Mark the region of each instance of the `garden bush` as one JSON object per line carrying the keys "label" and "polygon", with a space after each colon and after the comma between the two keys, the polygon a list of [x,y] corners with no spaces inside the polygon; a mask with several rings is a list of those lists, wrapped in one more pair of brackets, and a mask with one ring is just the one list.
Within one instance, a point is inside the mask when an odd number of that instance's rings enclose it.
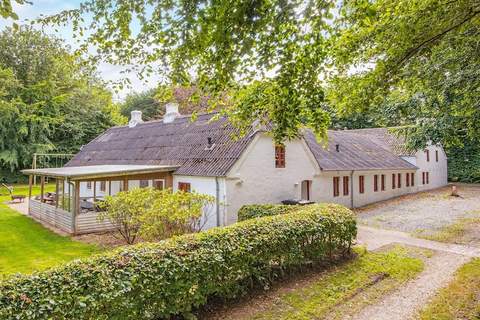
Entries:
{"label": "garden bush", "polygon": [[238,212],[238,221],[242,221],[254,218],[284,214],[291,213],[300,209],[303,206],[295,205],[269,204],[256,204],[254,205],[246,205],[242,206]]}
{"label": "garden bush", "polygon": [[254,285],[266,286],[285,270],[294,270],[308,264],[331,258],[333,254],[339,254],[348,251],[356,235],[356,222],[353,214],[348,208],[332,204],[306,206],[295,213],[248,220],[223,228],[215,228],[204,232],[179,236],[156,243],[128,246],[84,260],[78,260],[60,267],[31,275],[19,275],[0,282],[0,319],[152,319],[167,318],[175,314],[191,315],[192,310],[206,303],[209,298],[233,298],[241,294]]}

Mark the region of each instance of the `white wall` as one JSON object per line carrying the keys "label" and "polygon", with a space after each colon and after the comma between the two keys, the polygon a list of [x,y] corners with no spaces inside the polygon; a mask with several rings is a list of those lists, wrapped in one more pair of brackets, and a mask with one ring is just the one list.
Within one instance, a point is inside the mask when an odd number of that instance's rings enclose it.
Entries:
{"label": "white wall", "polygon": [[[80,197],[82,198],[86,197],[89,198],[93,198],[93,192],[94,184],[92,181],[91,185],[91,189],[87,189],[87,182],[81,182],[80,185]],[[107,180],[105,191],[101,191],[100,188],[101,182],[97,181],[95,185],[96,185],[96,197],[98,198],[102,198],[109,195],[109,183]],[[123,181],[112,181],[111,184],[111,194],[113,195],[119,192],[122,184],[123,184]],[[139,182],[137,180],[137,186]]]}
{"label": "white wall", "polygon": [[[427,157],[424,150],[417,151],[415,155],[416,160],[416,164],[419,169],[417,172],[417,180],[419,187],[419,191],[431,189],[441,187],[448,183],[447,160],[446,154],[442,148],[438,146],[434,146],[430,145],[425,150],[429,149],[430,157],[430,161],[427,161]],[[429,172],[429,184],[422,185],[422,172]],[[435,151],[438,151],[438,163],[436,160],[435,155]]]}
{"label": "white wall", "polygon": [[[352,195],[351,191],[353,185],[353,207],[359,207],[371,203],[384,200],[417,191],[418,184],[418,180],[415,180],[415,186],[406,187],[406,173],[415,173],[415,170],[380,170],[376,171],[354,171],[351,177],[351,171],[333,171],[323,172],[320,176],[316,177],[312,185],[314,193],[314,202],[331,202],[341,204],[351,208]],[[340,182],[339,187],[339,196],[334,197],[333,192],[333,177],[339,177]],[[343,195],[343,176],[349,176],[349,190],[348,195]],[[359,176],[364,176],[364,193],[360,194]],[[378,191],[374,192],[374,175],[378,175]],[[385,174],[385,191],[381,190],[381,175]],[[392,174],[395,173],[395,184],[396,188],[392,190]],[[401,173],[401,188],[398,188],[398,173]]]}
{"label": "white wall", "polygon": [[219,177],[220,178],[211,177],[193,176],[173,175],[173,191],[177,191],[179,182],[190,183],[192,191],[202,194],[210,195],[216,198],[217,192],[217,180],[218,182],[218,192],[220,197],[219,200],[220,203],[219,208],[219,217],[217,217],[216,206],[216,202],[207,208],[204,208],[204,225],[203,229],[208,229],[220,225],[225,225],[224,209],[225,197],[225,178]]}
{"label": "white wall", "polygon": [[237,222],[237,211],[245,204],[279,203],[285,199],[299,199],[301,195],[301,180],[314,180],[315,174],[320,172],[318,166],[311,153],[303,140],[298,139],[285,143],[285,168],[275,168],[275,151],[273,139],[263,134],[257,134],[253,140],[237,162],[228,173],[226,182],[227,200],[226,204],[227,208],[226,224]]}

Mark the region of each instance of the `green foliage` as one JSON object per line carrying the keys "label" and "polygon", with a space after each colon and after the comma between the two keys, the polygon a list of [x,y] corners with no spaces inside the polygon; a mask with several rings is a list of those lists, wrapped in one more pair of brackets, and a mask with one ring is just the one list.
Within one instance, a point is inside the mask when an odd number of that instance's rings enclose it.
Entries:
{"label": "green foliage", "polygon": [[476,140],[480,135],[480,107],[478,97],[480,93],[480,57],[479,53],[480,33],[480,9],[478,1],[395,0],[385,0],[365,1],[344,1],[339,17],[335,23],[336,33],[332,40],[332,55],[336,69],[331,79],[328,97],[331,104],[345,113],[352,112],[374,115],[381,113],[397,125],[408,125],[407,135],[409,144],[414,148],[423,148],[429,141],[442,143],[443,147],[461,146],[465,140]]}
{"label": "green foliage", "polygon": [[188,315],[193,309],[206,303],[209,297],[233,298],[241,294],[252,284],[267,286],[284,270],[294,269],[308,263],[326,259],[332,254],[344,252],[349,249],[356,235],[356,224],[354,214],[345,207],[331,204],[309,206],[301,212],[249,220],[223,228],[215,228],[204,232],[176,237],[156,243],[126,247],[82,261],[77,261],[49,271],[28,276],[19,276],[0,283],[0,318],[19,319],[156,319],[178,314]]}
{"label": "green foliage", "polygon": [[25,0],[12,0],[14,1],[8,0],[4,0],[0,1],[0,17],[5,18],[10,18],[14,20],[18,20],[18,15],[14,12],[13,8],[12,3],[15,3],[21,5],[29,2]]}
{"label": "green foliage", "polygon": [[61,40],[47,36],[43,33],[27,27],[16,29],[7,29],[0,33],[0,168],[13,171],[30,165],[33,153],[40,153],[52,150],[62,153],[72,153],[78,151],[81,146],[91,140],[101,132],[115,124],[125,121],[120,115],[116,106],[112,104],[111,95],[96,77],[94,70],[85,67],[83,62],[70,53],[68,49]]}
{"label": "green foliage", "polygon": [[466,141],[463,147],[454,147],[447,150],[448,162],[448,173],[450,181],[459,182],[480,183],[480,142],[472,142]]}
{"label": "green foliage", "polygon": [[142,115],[143,119],[147,121],[159,118],[163,115],[164,111],[160,103],[155,98],[156,93],[156,89],[152,89],[139,93],[133,93],[128,95],[125,100],[121,105],[121,113],[126,117],[130,117],[131,111],[136,110],[142,111]]}
{"label": "green foliage", "polygon": [[[115,196],[108,196],[101,206],[106,210],[100,213],[100,220],[108,219],[116,223],[119,232],[128,244],[133,244],[138,235],[147,240],[159,240],[186,233],[199,232],[209,217],[210,219],[211,207],[214,202],[214,197],[193,192],[186,192],[180,191],[174,192],[170,189],[160,190],[156,190],[152,188],[136,188],[131,190],[117,193]],[[205,211],[205,216],[202,220],[202,215]]]}
{"label": "green foliage", "polygon": [[238,221],[242,221],[254,218],[283,214],[292,213],[302,208],[302,206],[294,205],[267,204],[263,204],[261,205],[246,205],[242,206],[238,212]]}
{"label": "green foliage", "polygon": [[329,27],[327,20],[332,18],[330,11],[334,4],[330,1],[261,1],[246,2],[241,0],[212,2],[205,1],[185,2],[134,0],[128,2],[115,0],[97,1],[84,2],[79,8],[41,19],[43,24],[72,25],[74,33],[80,40],[80,53],[87,53],[90,46],[98,48],[92,60],[122,65],[142,66],[136,69],[143,75],[159,72],[174,86],[188,86],[194,84],[203,92],[208,92],[212,108],[216,107],[224,94],[234,92],[233,103],[230,114],[237,117],[242,127],[257,121],[272,124],[269,128],[277,141],[297,136],[302,125],[311,126],[319,136],[325,137],[326,116],[319,104],[324,98],[320,76],[324,69],[327,52],[325,45],[325,32]]}

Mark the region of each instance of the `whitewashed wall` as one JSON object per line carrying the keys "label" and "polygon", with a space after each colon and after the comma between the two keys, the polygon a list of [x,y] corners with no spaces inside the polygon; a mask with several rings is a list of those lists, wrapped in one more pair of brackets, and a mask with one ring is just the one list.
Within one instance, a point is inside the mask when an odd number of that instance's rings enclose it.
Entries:
{"label": "whitewashed wall", "polygon": [[[406,173],[415,173],[415,170],[380,170],[378,171],[355,171],[351,177],[351,171],[335,171],[323,172],[322,175],[316,178],[312,185],[314,192],[314,201],[319,202],[331,202],[341,204],[351,208],[352,200],[352,177],[353,177],[353,207],[360,207],[371,203],[380,201],[406,194],[418,191],[418,180],[415,180],[415,185],[407,187],[406,180]],[[333,197],[333,177],[340,177],[339,196]],[[350,186],[348,195],[343,195],[343,176],[349,176],[349,180]],[[364,194],[360,193],[359,177],[364,175]],[[378,191],[374,191],[374,174],[378,175]],[[385,174],[385,191],[381,190],[381,175]],[[395,173],[395,189],[392,188],[392,174]],[[401,173],[401,188],[398,187],[398,174]]]}
{"label": "whitewashed wall", "polygon": [[[430,161],[427,161],[425,150],[417,151],[415,155],[416,160],[416,164],[419,169],[417,172],[417,179],[419,187],[419,191],[425,190],[432,189],[444,186],[448,183],[447,158],[443,148],[436,146],[429,146],[425,149],[428,149],[430,153]],[[422,185],[422,172],[429,172],[429,184]],[[435,151],[438,151],[438,163],[436,160],[435,155]]]}
{"label": "whitewashed wall", "polygon": [[234,166],[227,175],[226,185],[227,193],[227,213],[226,224],[230,224],[237,221],[237,211],[245,204],[279,203],[283,200],[290,199],[299,199],[301,195],[301,180],[313,180],[316,173],[320,173],[316,162],[304,141],[299,139],[285,143],[285,168],[275,168],[275,150],[273,140],[269,137],[258,133],[257,135]]}
{"label": "whitewashed wall", "polygon": [[[217,183],[215,177],[188,176],[180,175],[173,175],[173,191],[177,191],[179,182],[190,183],[192,191],[202,194],[210,195],[216,198],[217,194]],[[208,229],[220,225],[225,225],[225,210],[224,206],[225,202],[225,178],[218,178],[219,197],[220,195],[219,217],[217,217],[216,207],[215,203],[207,208],[204,208],[203,229]]]}

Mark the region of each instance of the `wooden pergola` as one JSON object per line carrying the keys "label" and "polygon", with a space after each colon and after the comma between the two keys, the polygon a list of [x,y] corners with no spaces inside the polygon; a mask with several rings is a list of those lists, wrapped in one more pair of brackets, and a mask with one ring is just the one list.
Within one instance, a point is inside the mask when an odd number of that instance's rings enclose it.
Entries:
{"label": "wooden pergola", "polygon": [[[164,181],[166,188],[171,188],[173,184],[172,172],[176,170],[179,166],[151,165],[95,165],[93,166],[70,167],[35,169],[28,169],[21,171],[29,177],[29,214],[33,217],[53,225],[69,233],[74,234],[100,231],[102,223],[98,222],[97,213],[82,214],[80,203],[82,198],[81,187],[81,182],[93,183],[93,204],[97,201],[96,184],[100,182],[108,183],[108,195],[112,195],[112,181],[120,182],[122,191],[128,190],[130,180],[151,180],[160,179]],[[32,197],[33,176],[40,176],[40,196],[36,199]],[[45,182],[47,177],[55,179],[55,192],[51,195],[45,194]],[[112,225],[103,224],[106,229]]]}

